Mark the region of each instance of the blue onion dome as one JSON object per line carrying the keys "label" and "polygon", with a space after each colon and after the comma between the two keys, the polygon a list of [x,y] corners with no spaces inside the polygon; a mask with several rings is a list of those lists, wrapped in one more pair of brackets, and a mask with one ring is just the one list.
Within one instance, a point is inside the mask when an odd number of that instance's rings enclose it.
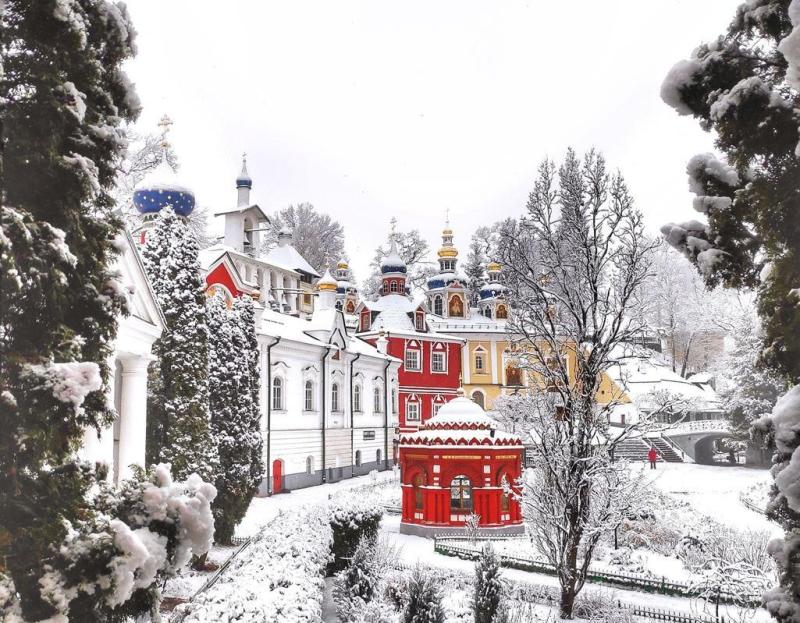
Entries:
{"label": "blue onion dome", "polygon": [[166,157],[162,155],[162,159],[158,166],[146,176],[136,187],[133,194],[133,204],[141,215],[155,214],[167,206],[171,206],[177,215],[186,217],[192,212],[195,206],[195,196],[192,190],[180,183],[177,176],[167,162]]}
{"label": "blue onion dome", "polygon": [[246,161],[246,156],[243,156],[242,169],[240,173],[236,179],[236,188],[245,188],[252,189],[252,180],[247,170]]}
{"label": "blue onion dome", "polygon": [[399,255],[394,237],[392,237],[389,253],[384,257],[381,263],[381,274],[398,273],[406,274],[407,270],[406,262]]}
{"label": "blue onion dome", "polygon": [[442,288],[445,286],[445,282],[441,275],[435,275],[428,280],[427,284],[428,288],[432,290]]}
{"label": "blue onion dome", "polygon": [[480,299],[486,299],[495,297],[504,293],[506,289],[506,286],[502,284],[495,281],[490,283],[485,284],[480,288],[479,295]]}

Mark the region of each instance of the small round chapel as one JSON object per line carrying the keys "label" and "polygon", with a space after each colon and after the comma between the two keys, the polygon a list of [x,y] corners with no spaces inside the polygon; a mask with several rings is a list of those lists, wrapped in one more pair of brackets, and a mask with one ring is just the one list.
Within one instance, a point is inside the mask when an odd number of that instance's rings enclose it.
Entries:
{"label": "small round chapel", "polygon": [[516,534],[524,532],[520,504],[505,489],[504,482],[513,485],[521,475],[524,448],[520,436],[500,430],[496,422],[478,405],[465,397],[460,389],[458,397],[443,405],[435,416],[426,421],[417,432],[401,434],[399,444],[402,479],[402,508],[401,533],[428,537],[449,532],[460,533],[464,531],[466,518],[473,513],[480,516],[479,529],[485,534]]}

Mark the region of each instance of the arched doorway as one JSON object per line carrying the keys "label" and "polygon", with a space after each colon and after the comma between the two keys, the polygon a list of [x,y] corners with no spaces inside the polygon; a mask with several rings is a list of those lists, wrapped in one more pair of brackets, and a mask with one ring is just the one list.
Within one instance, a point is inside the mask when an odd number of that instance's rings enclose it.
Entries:
{"label": "arched doorway", "polygon": [[273,493],[280,493],[283,489],[283,460],[279,459],[274,459],[272,466],[272,487]]}
{"label": "arched doorway", "polygon": [[473,401],[483,409],[485,409],[485,401],[484,394],[480,391],[477,390],[472,393],[471,397]]}

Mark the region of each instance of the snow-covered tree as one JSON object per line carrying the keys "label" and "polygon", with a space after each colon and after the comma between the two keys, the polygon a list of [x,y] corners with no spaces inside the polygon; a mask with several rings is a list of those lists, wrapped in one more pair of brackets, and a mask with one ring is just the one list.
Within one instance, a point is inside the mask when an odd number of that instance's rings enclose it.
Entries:
{"label": "snow-covered tree", "polygon": [[759,320],[753,309],[746,309],[736,321],[732,332],[733,346],[724,358],[724,367],[727,378],[726,387],[721,393],[723,407],[731,421],[731,427],[735,439],[742,441],[749,440],[752,426],[758,420],[769,415],[777,400],[786,390],[786,382],[781,376],[761,362],[759,357],[764,345],[763,336]]}
{"label": "snow-covered tree", "polygon": [[198,260],[198,245],[184,220],[168,207],[159,213],[156,226],[149,232],[143,252],[143,259],[157,299],[166,318],[166,329],[154,346],[157,363],[158,380],[148,398],[148,461],[170,463],[174,478],[182,479],[195,472],[206,480],[213,480],[218,464],[217,450],[210,433],[208,393],[208,329],[206,319],[206,297]]}
{"label": "snow-covered tree", "polygon": [[407,581],[405,606],[402,615],[402,623],[445,623],[445,611],[443,606],[440,586],[435,576],[421,566],[417,566],[412,571]]}
{"label": "snow-covered tree", "polygon": [[272,214],[270,230],[264,233],[262,251],[265,252],[277,245],[278,234],[282,228],[288,227],[293,233],[292,244],[297,250],[321,275],[324,271],[327,263],[334,265],[338,260],[347,258],[344,247],[344,228],[328,214],[317,211],[311,203],[298,203]]}
{"label": "snow-covered tree", "polygon": [[[411,291],[425,288],[427,279],[437,271],[436,264],[430,259],[428,242],[421,235],[416,228],[405,232],[399,231],[394,233],[399,255],[405,261],[407,268],[408,285],[407,290]],[[387,236],[385,243],[377,247],[372,262],[370,263],[371,275],[362,283],[362,296],[367,299],[378,296],[381,284],[380,264],[384,257],[388,254],[391,242],[390,236]]]}
{"label": "snow-covered tree", "polygon": [[485,542],[482,548],[480,558],[476,561],[473,603],[475,623],[499,623],[499,615],[501,615],[501,603],[504,592],[504,587],[501,575],[500,560],[490,542]]}
{"label": "snow-covered tree", "polygon": [[800,196],[797,191],[800,174],[800,150],[798,146],[800,75],[800,0],[755,0],[741,5],[724,35],[695,49],[689,59],[678,62],[669,72],[662,86],[662,98],[680,114],[694,116],[704,129],[715,133],[715,146],[725,155],[701,154],[692,157],[687,167],[690,189],[697,195],[692,206],[706,217],[706,223],[695,221],[666,225],[661,229],[667,239],[696,265],[710,285],[758,287],[758,310],[763,322],[766,347],[761,354],[765,364],[784,374],[794,387],[777,402],[771,417],[759,421],[758,429],[776,442],[773,496],[768,513],[786,530],[786,539],[772,549],[783,570],[779,586],[765,597],[768,610],[780,621],[800,620],[800,507],[792,493],[800,486],[800,457],[793,459],[800,442],[800,368],[800,265],[797,242],[800,237]]}
{"label": "snow-covered tree", "polygon": [[262,478],[262,439],[259,427],[257,349],[254,345],[255,331],[251,299],[238,300],[233,310],[229,310],[223,297],[217,294],[208,301],[208,332],[214,337],[209,342],[209,404],[211,416],[211,434],[219,454],[219,466],[215,479],[217,494],[214,505],[216,533],[215,539],[217,543],[230,544],[236,526],[244,516]]}
{"label": "snow-covered tree", "polygon": [[539,392],[512,398],[499,406],[500,414],[528,429],[535,459],[532,481],[524,483],[523,502],[530,531],[543,553],[557,568],[561,591],[561,615],[571,618],[576,596],[581,589],[598,540],[633,503],[637,487],[610,457],[626,429],[612,433],[608,425],[616,400],[600,405],[596,400],[601,378],[620,352],[644,327],[629,313],[649,274],[653,243],[645,237],[642,215],[637,211],[621,174],[609,175],[603,156],[591,150],[581,161],[571,149],[559,169],[549,160],[542,162],[522,219],[505,223],[501,233],[504,268],[512,277],[508,292],[514,312],[509,322],[510,334],[515,336],[515,362]]}
{"label": "snow-covered tree", "polygon": [[[140,102],[120,65],[134,53],[134,33],[124,6],[100,0],[78,1],[66,5],[50,0],[8,0],[0,13],[0,46],[3,68],[0,92],[3,142],[0,175],[0,422],[4,431],[0,439],[0,555],[6,587],[12,582],[20,599],[14,608],[29,621],[55,616],[59,609],[44,595],[40,583],[49,565],[63,571],[61,560],[53,560],[53,553],[72,533],[87,539],[102,527],[85,496],[97,477],[93,467],[77,462],[74,453],[86,429],[105,429],[115,416],[106,399],[109,357],[117,328],[116,317],[127,309],[117,276],[109,268],[116,253],[113,242],[121,224],[111,213],[114,163],[125,145],[121,124],[136,117]],[[95,587],[101,568],[115,553],[107,550],[92,557],[87,580]],[[105,594],[88,598],[99,608]]]}
{"label": "snow-covered tree", "polygon": [[334,599],[337,605],[337,612],[341,621],[350,621],[354,619],[360,610],[376,596],[379,578],[375,574],[375,570],[372,561],[372,550],[373,544],[367,539],[362,538],[347,567],[337,575],[334,587]]}
{"label": "snow-covered tree", "polygon": [[742,302],[732,293],[720,287],[709,290],[700,276],[679,253],[661,240],[654,254],[652,264],[652,275],[641,297],[646,322],[650,330],[658,333],[666,343],[664,353],[671,363],[673,371],[685,377],[699,371],[709,371],[721,362],[724,336],[731,331],[736,312],[742,308]]}

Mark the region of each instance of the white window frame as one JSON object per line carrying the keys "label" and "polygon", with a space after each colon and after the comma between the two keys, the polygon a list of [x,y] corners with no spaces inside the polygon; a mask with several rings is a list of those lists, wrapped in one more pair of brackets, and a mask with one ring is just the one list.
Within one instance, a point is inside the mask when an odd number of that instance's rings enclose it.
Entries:
{"label": "white window frame", "polygon": [[339,384],[336,380],[331,385],[331,411],[335,413],[342,413],[341,404],[341,392]]}
{"label": "white window frame", "polygon": [[[447,350],[435,350],[435,345],[431,352],[431,359],[430,364],[432,373],[443,374],[447,374]],[[437,369],[434,363],[435,359],[438,354],[442,357],[442,365],[441,369]]]}
{"label": "white window frame", "polygon": [[438,316],[443,316],[443,299],[441,295],[435,295],[433,301],[433,313]]}
{"label": "white window frame", "polygon": [[[271,395],[271,406],[273,411],[286,411],[285,400],[286,397],[285,392],[285,379],[281,376],[274,376],[272,380]],[[277,393],[278,400],[276,400],[276,389],[278,390],[278,395]]]}
{"label": "white window frame", "polygon": [[417,331],[425,331],[425,320],[424,313],[420,312],[415,312],[415,319],[414,326]]}
{"label": "white window frame", "polygon": [[363,413],[362,404],[362,387],[361,383],[355,383],[353,390],[353,409],[355,413]]}
{"label": "white window frame", "polygon": [[[407,345],[404,355],[404,366],[406,371],[413,372],[422,372],[422,349],[418,347],[408,347]],[[416,367],[409,367],[408,363],[409,359],[408,358],[410,353],[414,353],[416,357]]]}
{"label": "white window frame", "polygon": [[[410,400],[406,402],[406,422],[417,422],[421,421],[421,406],[418,400]],[[411,407],[414,407],[415,416],[413,418],[411,412],[412,411]]]}
{"label": "white window frame", "polygon": [[439,410],[443,405],[445,403],[438,401],[434,401],[432,404],[432,416],[434,416],[438,415]]}
{"label": "white window frame", "polygon": [[303,398],[304,410],[306,412],[314,412],[314,382],[310,379],[306,379],[303,384],[303,388],[304,394]]}
{"label": "white window frame", "polygon": [[376,413],[384,413],[383,397],[383,393],[382,389],[380,385],[376,384],[373,390],[373,411]]}

